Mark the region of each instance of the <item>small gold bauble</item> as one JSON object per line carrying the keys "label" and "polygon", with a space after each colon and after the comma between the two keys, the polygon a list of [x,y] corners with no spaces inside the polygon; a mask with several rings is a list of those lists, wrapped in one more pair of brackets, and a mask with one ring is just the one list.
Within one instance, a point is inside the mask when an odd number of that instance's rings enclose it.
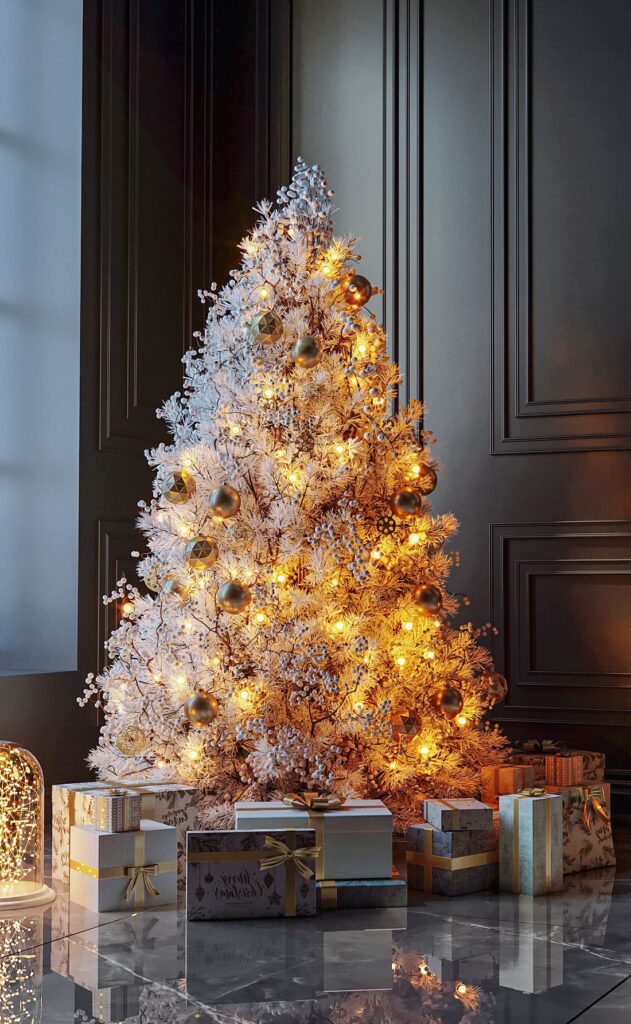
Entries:
{"label": "small gold bauble", "polygon": [[504,676],[497,672],[492,672],[483,676],[483,682],[486,686],[488,696],[495,704],[505,700],[508,692],[508,683]]}
{"label": "small gold bauble", "polygon": [[239,512],[241,503],[240,495],[237,489],[227,483],[214,490],[209,499],[209,504],[210,508],[215,515],[223,519],[231,518]]}
{"label": "small gold bauble", "polygon": [[217,605],[224,611],[230,614],[236,614],[245,610],[251,602],[251,593],[249,588],[245,585],[237,581],[230,581],[222,585],[217,594]]}
{"label": "small gold bauble", "polygon": [[167,477],[162,486],[161,492],[166,499],[174,504],[183,504],[188,502],[196,490],[196,482],[194,476],[183,471],[179,471],[171,474]]}
{"label": "small gold bauble", "polygon": [[186,544],[185,551],[185,555],[188,563],[191,568],[203,570],[211,567],[215,562],[218,556],[218,548],[216,543],[212,538],[200,536]]}
{"label": "small gold bauble", "polygon": [[138,726],[132,726],[124,727],[117,735],[115,741],[115,745],[120,752],[125,756],[136,756],[140,754],[145,750],[147,743],[147,738],[143,729]]}
{"label": "small gold bauble", "polygon": [[205,692],[197,692],[188,699],[185,704],[185,714],[188,720],[192,725],[199,726],[205,726],[210,724],[214,720],[218,713],[219,709],[219,704],[216,698],[211,693]]}
{"label": "small gold bauble", "polygon": [[178,597],[183,603],[187,603],[190,598],[190,591],[188,587],[177,580],[177,577],[169,576],[165,578],[162,588],[162,594],[170,595]]}
{"label": "small gold bauble", "polygon": [[305,334],[296,341],[291,351],[291,355],[294,362],[299,367],[308,369],[313,367],[321,361],[322,357],[322,351],[320,346],[316,339],[310,334]]}
{"label": "small gold bauble", "polygon": [[346,302],[350,305],[356,308],[360,308],[368,302],[372,295],[372,287],[368,279],[361,275],[355,274],[347,282],[344,293]]}
{"label": "small gold bauble", "polygon": [[443,601],[441,591],[436,586],[429,584],[421,584],[415,588],[412,594],[412,599],[414,604],[424,615],[429,616],[437,614],[441,610]]}
{"label": "small gold bauble", "polygon": [[436,487],[437,483],[437,475],[435,470],[430,466],[422,466],[418,481],[418,486],[422,494],[425,495],[432,493]]}
{"label": "small gold bauble", "polygon": [[436,711],[445,718],[450,720],[455,718],[461,712],[463,705],[463,700],[461,692],[454,685],[447,684],[439,689],[431,698],[431,702]]}
{"label": "small gold bauble", "polygon": [[421,727],[421,719],[416,713],[409,711],[401,711],[390,716],[390,724],[392,725],[395,737],[401,740],[408,741],[418,734]]}
{"label": "small gold bauble", "polygon": [[416,515],[422,510],[422,499],[418,491],[411,487],[403,487],[392,496],[390,504],[392,512],[400,518],[408,518]]}
{"label": "small gold bauble", "polygon": [[283,334],[283,325],[279,316],[271,310],[262,310],[253,317],[249,325],[249,329],[252,340],[260,344],[269,345],[279,341]]}

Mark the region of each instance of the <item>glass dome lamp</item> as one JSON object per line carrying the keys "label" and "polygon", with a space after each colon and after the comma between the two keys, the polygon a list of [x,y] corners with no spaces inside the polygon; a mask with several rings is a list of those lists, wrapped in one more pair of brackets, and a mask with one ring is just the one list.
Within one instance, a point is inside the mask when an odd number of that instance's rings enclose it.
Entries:
{"label": "glass dome lamp", "polygon": [[56,894],[43,882],[44,802],[44,784],[42,770],[35,756],[11,741],[0,741],[0,914],[14,909],[39,905],[53,900]]}

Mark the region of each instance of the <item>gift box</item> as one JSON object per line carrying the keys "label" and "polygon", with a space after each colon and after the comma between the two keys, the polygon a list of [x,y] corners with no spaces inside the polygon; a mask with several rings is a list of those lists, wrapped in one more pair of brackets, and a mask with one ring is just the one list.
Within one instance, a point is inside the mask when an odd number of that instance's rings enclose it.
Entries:
{"label": "gift box", "polygon": [[[52,787],[52,876],[68,884],[69,878],[70,844],[70,830],[73,825],[94,824],[96,812],[96,797],[112,789],[114,783],[95,781],[77,784],[57,785]],[[178,889],[184,890],[186,873],[185,868],[186,832],[197,827],[198,790],[178,784],[146,784],[118,787],[141,795],[141,817],[177,827]]]}
{"label": "gift box", "polygon": [[500,796],[499,803],[500,838],[499,847],[500,858],[499,879],[501,890],[534,896],[563,889],[563,803],[560,796],[537,789],[523,793]]}
{"label": "gift box", "polygon": [[546,786],[570,786],[577,785],[582,782],[583,766],[583,759],[580,753],[567,752],[546,756],[545,767]]}
{"label": "gift box", "polygon": [[563,984],[563,917],[562,902],[554,900],[533,900],[528,895],[516,898],[500,898],[500,944],[499,985],[503,988],[508,988],[528,994],[541,993]]}
{"label": "gift box", "polygon": [[424,960],[427,970],[441,982],[454,982],[461,981],[470,984],[475,984],[493,978],[495,973],[495,962],[491,954],[481,954],[477,956],[454,960],[447,959],[432,955],[427,955]]}
{"label": "gift box", "polygon": [[149,820],[142,820],[140,830],[135,832],[101,832],[92,825],[71,826],[70,901],[101,912],[119,911],[167,905],[175,902],[177,897],[177,835],[175,827]]}
{"label": "gift box", "polygon": [[349,880],[317,880],[316,885],[317,908],[319,911],[336,910],[402,907],[407,905],[407,884],[397,871],[393,870],[391,878],[383,879]]}
{"label": "gift box", "polygon": [[[533,785],[546,785],[547,781],[546,772],[546,766],[549,758],[556,757],[560,754],[559,745],[551,741],[528,741],[511,755],[519,763],[527,763],[535,770]],[[579,773],[578,783],[596,783],[604,781],[605,773],[605,754],[598,752],[575,750],[564,751],[564,753],[581,758],[582,763]]]}
{"label": "gift box", "polygon": [[236,830],[251,829],[315,829],[316,844],[321,850],[316,867],[316,879],[388,879],[392,869],[392,816],[381,800],[364,800],[348,799],[340,808],[322,811],[306,806],[301,807],[289,806],[282,801],[256,802],[236,802]]}
{"label": "gift box", "polygon": [[316,846],[316,834],[314,829],[265,830],[192,832],[188,834],[186,903],[187,919],[191,921],[278,917],[313,916],[316,912],[315,864],[320,851]]}
{"label": "gift box", "polygon": [[514,793],[533,785],[535,773],[533,767],[528,764],[519,763],[499,766],[485,766],[481,768],[481,795],[483,801],[496,802],[500,795]]}
{"label": "gift box", "polygon": [[595,786],[547,787],[547,790],[559,795],[563,803],[563,873],[568,874],[594,869],[614,866],[616,862],[610,812],[610,785],[605,783]]}
{"label": "gift box", "polygon": [[498,835],[496,829],[443,832],[426,823],[408,827],[407,834],[408,849],[406,853],[408,889],[451,896],[497,888],[498,870]]}
{"label": "gift box", "polygon": [[448,800],[435,798],[423,800],[423,816],[427,822],[437,829],[444,831],[478,830],[491,828],[493,823],[493,812],[492,808],[475,799],[467,798],[456,798]]}
{"label": "gift box", "polygon": [[113,788],[95,794],[94,799],[95,814],[92,824],[101,831],[115,832],[128,831],[136,831],[140,828],[141,812],[141,796],[122,789]]}
{"label": "gift box", "polygon": [[590,948],[605,945],[605,940],[616,873],[614,866],[600,869],[595,869],[585,873],[566,876],[562,903],[563,909],[563,942],[579,944]]}
{"label": "gift box", "polygon": [[97,989],[87,989],[80,986],[75,986],[75,1020],[79,1020],[77,1011],[83,1011],[87,1020],[94,1019],[106,1024],[117,1024],[139,1014],[139,996],[142,986],[143,985],[122,985],[111,988]]}

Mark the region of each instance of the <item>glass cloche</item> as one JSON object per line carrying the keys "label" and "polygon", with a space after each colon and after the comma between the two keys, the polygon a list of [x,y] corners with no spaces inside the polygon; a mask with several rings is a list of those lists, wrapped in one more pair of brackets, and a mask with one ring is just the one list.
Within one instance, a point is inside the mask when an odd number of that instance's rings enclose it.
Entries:
{"label": "glass cloche", "polygon": [[16,908],[39,905],[54,899],[54,893],[44,882],[43,846],[44,842],[44,784],[42,770],[35,756],[11,741],[0,741],[0,913]]}

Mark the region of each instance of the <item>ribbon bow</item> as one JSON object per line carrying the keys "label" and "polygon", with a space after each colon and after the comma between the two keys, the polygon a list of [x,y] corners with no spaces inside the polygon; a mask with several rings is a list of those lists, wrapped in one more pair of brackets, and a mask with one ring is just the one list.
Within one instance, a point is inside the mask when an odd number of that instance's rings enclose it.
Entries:
{"label": "ribbon bow", "polygon": [[149,875],[158,873],[159,869],[158,864],[149,864],[151,865],[134,866],[130,866],[125,869],[125,873],[130,877],[124,894],[126,902],[131,902],[136,889],[139,888],[141,892],[146,892],[155,897],[159,896],[159,892]]}
{"label": "ribbon bow", "polygon": [[331,794],[308,790],[301,793],[291,793],[283,798],[283,803],[288,806],[298,809],[305,809],[315,811],[327,811],[340,809],[344,804],[344,799]]}
{"label": "ribbon bow", "polygon": [[546,790],[541,787],[531,787],[519,791],[518,795],[521,797],[527,797],[531,798],[538,797],[546,795]]}
{"label": "ribbon bow", "polygon": [[292,849],[282,841],[270,835],[265,835],[264,848],[272,851],[269,856],[263,856],[260,865],[260,870],[272,869],[290,861],[302,877],[308,880],[314,877],[314,871],[304,862],[309,859],[315,859],[321,851],[320,847]]}
{"label": "ribbon bow", "polygon": [[601,817],[605,822],[610,822],[610,816],[604,803],[604,793],[602,787],[600,786],[595,788],[585,787],[579,787],[579,797],[583,804],[582,809],[583,824],[586,831],[591,831],[591,824],[592,818]]}
{"label": "ribbon bow", "polygon": [[564,741],[548,739],[539,740],[537,739],[532,739],[517,743],[515,748],[522,752],[541,753],[558,751],[565,747]]}

